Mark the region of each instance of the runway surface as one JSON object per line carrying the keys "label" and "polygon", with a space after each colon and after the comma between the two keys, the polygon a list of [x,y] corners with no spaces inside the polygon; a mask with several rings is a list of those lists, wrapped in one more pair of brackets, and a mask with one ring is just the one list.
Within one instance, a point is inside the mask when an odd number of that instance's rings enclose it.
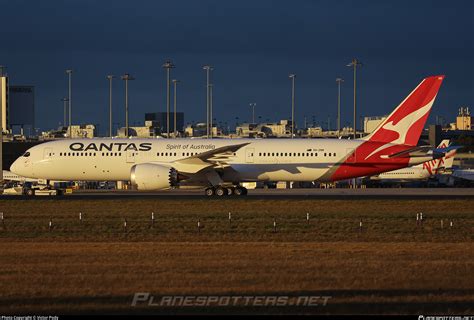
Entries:
{"label": "runway surface", "polygon": [[[189,199],[194,200],[200,198],[217,199],[221,200],[230,199],[240,199],[244,200],[249,198],[256,199],[347,199],[355,200],[360,199],[431,199],[435,200],[460,199],[474,198],[474,188],[377,188],[355,189],[313,189],[259,189],[249,190],[247,196],[241,196],[205,197],[203,189],[182,189],[154,192],[142,192],[130,190],[77,190],[70,194],[60,197],[50,197],[63,200],[72,199],[112,199],[110,198],[143,199],[157,198],[164,199],[175,199],[184,200]],[[34,196],[36,197],[2,195],[0,199],[44,199],[46,196]]]}

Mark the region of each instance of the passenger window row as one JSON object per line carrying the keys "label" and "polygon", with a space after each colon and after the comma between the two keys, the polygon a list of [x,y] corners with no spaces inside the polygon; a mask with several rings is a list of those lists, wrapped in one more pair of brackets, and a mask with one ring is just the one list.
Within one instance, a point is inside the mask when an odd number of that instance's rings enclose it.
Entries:
{"label": "passenger window row", "polygon": [[[157,156],[163,156],[161,157],[166,156],[164,157],[173,156],[177,156],[177,154],[175,151],[174,153],[170,152],[169,153],[167,152],[160,152],[162,153],[157,153]],[[182,155],[183,156],[193,156],[198,154],[200,153],[194,152],[196,153],[190,152],[186,152],[188,153],[183,152]]]}
{"label": "passenger window row", "polygon": [[[97,153],[95,152],[73,152],[66,152],[58,154],[61,156],[97,156]],[[102,152],[101,156],[120,156],[123,154],[120,152],[106,152]]]}
{"label": "passenger window row", "polygon": [[[265,152],[261,153],[260,151],[259,156],[262,157],[306,157],[313,157],[318,156],[318,153],[278,153],[280,152],[274,153],[269,153]],[[336,156],[336,153],[324,153],[324,155],[325,157],[330,156]]]}

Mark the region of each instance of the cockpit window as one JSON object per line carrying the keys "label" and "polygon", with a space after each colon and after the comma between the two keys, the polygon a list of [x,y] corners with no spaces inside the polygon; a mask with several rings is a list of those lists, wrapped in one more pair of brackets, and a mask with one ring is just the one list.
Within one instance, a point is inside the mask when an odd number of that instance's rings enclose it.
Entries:
{"label": "cockpit window", "polygon": [[29,157],[30,156],[30,152],[25,152],[23,155],[23,157]]}

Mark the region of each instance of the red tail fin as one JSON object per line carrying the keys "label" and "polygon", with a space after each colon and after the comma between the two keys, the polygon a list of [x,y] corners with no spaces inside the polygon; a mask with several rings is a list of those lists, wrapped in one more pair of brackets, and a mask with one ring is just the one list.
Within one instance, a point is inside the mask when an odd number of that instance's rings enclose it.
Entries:
{"label": "red tail fin", "polygon": [[364,138],[363,140],[381,142],[386,143],[403,144],[412,146],[416,146],[433,104],[445,75],[426,77],[391,114],[379,125],[373,133]]}

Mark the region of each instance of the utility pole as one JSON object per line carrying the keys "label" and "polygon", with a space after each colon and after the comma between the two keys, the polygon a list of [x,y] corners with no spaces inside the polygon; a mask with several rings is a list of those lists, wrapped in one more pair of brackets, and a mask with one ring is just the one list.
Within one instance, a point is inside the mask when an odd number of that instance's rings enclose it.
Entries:
{"label": "utility pole", "polygon": [[169,140],[170,136],[170,94],[171,96],[170,89],[170,72],[172,68],[175,68],[175,65],[170,61],[172,60],[167,60],[163,65],[162,67],[166,69],[167,79],[167,137]]}
{"label": "utility pole", "polygon": [[207,138],[209,138],[210,134],[210,127],[209,129],[210,117],[210,71],[214,70],[213,69],[213,67],[209,65],[207,65],[203,66],[203,69],[206,70],[206,90],[207,98],[206,97],[207,104],[207,116],[206,120],[207,134]]}
{"label": "utility pole", "polygon": [[69,101],[67,97],[63,97],[61,100],[63,103],[64,114],[63,119],[63,127],[66,127],[67,119],[67,102]]}
{"label": "utility pole", "polygon": [[108,75],[107,78],[109,81],[109,137],[111,137],[113,136],[113,132],[112,115],[112,81],[115,76],[113,75]]}
{"label": "utility pole", "polygon": [[295,98],[295,81],[296,75],[294,74],[290,74],[289,77],[291,79],[292,83],[292,114],[291,119],[292,123],[291,128],[291,137],[293,140],[294,136],[294,131],[295,123],[294,116]]}
{"label": "utility pole", "polygon": [[255,109],[256,103],[251,103],[249,104],[252,109],[252,124],[255,124]]}
{"label": "utility pole", "polygon": [[72,74],[73,70],[72,69],[68,69],[67,68],[66,73],[68,76],[68,94],[69,114],[69,138],[72,138],[72,116],[71,112],[72,108]]}
{"label": "utility pole", "polygon": [[177,136],[177,83],[181,81],[174,79],[172,81],[174,85],[174,138],[178,137]]}
{"label": "utility pole", "polygon": [[353,123],[354,129],[353,127],[354,133],[354,139],[356,139],[357,132],[356,129],[357,124],[356,119],[357,119],[356,114],[356,84],[357,76],[356,78],[357,71],[357,67],[363,66],[361,62],[355,58],[354,58],[351,63],[347,64],[348,67],[352,67],[353,69],[354,84],[353,101]]}
{"label": "utility pole", "polygon": [[6,105],[7,87],[7,79],[3,72],[5,67],[4,66],[0,66],[0,170],[1,168],[0,177],[0,182],[2,182],[0,185],[0,194],[3,194],[3,178],[4,180],[3,173],[3,128],[3,105],[7,106]]}
{"label": "utility pole", "polygon": [[337,115],[337,124],[338,136],[340,136],[341,126],[341,121],[340,102],[341,84],[345,80],[342,78],[336,78],[336,81],[338,85],[338,90]]}
{"label": "utility pole", "polygon": [[125,125],[126,131],[125,135],[128,139],[129,135],[129,120],[128,101],[128,81],[133,80],[135,80],[135,78],[129,74],[127,73],[120,78],[125,81]]}
{"label": "utility pole", "polygon": [[209,84],[209,93],[210,97],[209,104],[209,110],[210,130],[211,140],[213,137],[213,126],[214,122],[213,115],[213,84]]}

